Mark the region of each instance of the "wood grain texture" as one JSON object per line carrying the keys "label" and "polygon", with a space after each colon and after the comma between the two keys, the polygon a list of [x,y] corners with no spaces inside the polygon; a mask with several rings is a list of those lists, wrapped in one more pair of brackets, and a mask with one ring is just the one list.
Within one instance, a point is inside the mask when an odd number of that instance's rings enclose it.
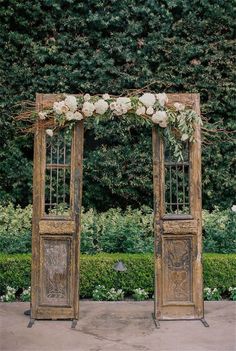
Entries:
{"label": "wood grain texture", "polygon": [[[36,127],[34,143],[34,168],[33,191],[33,221],[32,244],[32,284],[31,307],[31,317],[34,319],[78,319],[78,301],[79,297],[78,288],[79,245],[80,235],[81,200],[82,194],[82,171],[83,149],[83,121],[79,121],[75,126],[73,132],[71,151],[71,155],[70,202],[71,213],[66,216],[45,214],[45,182],[46,160],[46,146],[45,129]],[[53,102],[60,99],[61,95],[55,94],[37,94],[36,99],[37,112],[43,108],[52,106]],[[42,127],[43,121],[40,121],[40,127]]]}
{"label": "wood grain texture", "polygon": [[[202,264],[201,260],[202,250],[201,198],[201,143],[200,126],[195,125],[195,136],[196,142],[190,144],[189,153],[189,173],[190,195],[190,215],[177,215],[165,214],[164,192],[165,188],[164,159],[164,151],[163,142],[158,134],[157,128],[153,126],[153,176],[154,198],[154,222],[155,244],[155,291],[154,314],[157,319],[187,319],[203,318],[202,273]],[[168,105],[171,106],[176,102],[182,103],[192,108],[200,115],[200,107],[199,94],[168,94]]]}
{"label": "wood grain texture", "polygon": [[46,234],[50,232],[50,234],[72,234],[75,232],[76,228],[76,226],[75,221],[71,220],[65,221],[67,220],[58,221],[60,220],[52,220],[48,219],[46,220],[40,220],[39,225],[39,230],[40,234]]}

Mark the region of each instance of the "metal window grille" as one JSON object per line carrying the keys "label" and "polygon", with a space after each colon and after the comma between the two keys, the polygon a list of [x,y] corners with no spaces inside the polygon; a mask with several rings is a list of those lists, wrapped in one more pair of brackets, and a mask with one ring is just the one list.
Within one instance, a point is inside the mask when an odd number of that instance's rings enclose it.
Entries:
{"label": "metal window grille", "polygon": [[71,162],[70,158],[71,154],[71,133],[68,133],[68,131],[61,130],[52,136],[54,137],[46,136],[46,163],[45,186],[45,213],[48,215],[69,215],[70,205],[70,186]]}
{"label": "metal window grille", "polygon": [[173,214],[177,215],[181,214],[190,214],[189,186],[189,148],[188,143],[183,143],[183,161],[177,162],[173,158],[170,147],[166,141],[165,146],[165,214]]}

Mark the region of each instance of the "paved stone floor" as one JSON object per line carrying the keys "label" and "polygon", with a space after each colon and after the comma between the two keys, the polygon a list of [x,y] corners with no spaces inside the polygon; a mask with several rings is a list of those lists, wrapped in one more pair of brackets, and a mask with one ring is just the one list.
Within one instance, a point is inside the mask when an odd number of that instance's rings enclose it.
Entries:
{"label": "paved stone floor", "polygon": [[80,319],[75,330],[70,329],[71,321],[36,321],[31,329],[27,329],[28,317],[22,313],[29,308],[29,303],[0,303],[0,350],[23,351],[27,350],[38,351],[52,351],[56,350],[71,351],[136,351],[170,351],[218,351],[231,351],[236,350],[236,303],[231,301],[211,302],[205,302],[205,317],[211,327],[205,328],[200,321],[169,321],[161,322],[161,329],[156,329],[151,316],[153,305],[153,301],[141,302],[126,301],[122,302],[103,302],[81,301],[80,306]]}

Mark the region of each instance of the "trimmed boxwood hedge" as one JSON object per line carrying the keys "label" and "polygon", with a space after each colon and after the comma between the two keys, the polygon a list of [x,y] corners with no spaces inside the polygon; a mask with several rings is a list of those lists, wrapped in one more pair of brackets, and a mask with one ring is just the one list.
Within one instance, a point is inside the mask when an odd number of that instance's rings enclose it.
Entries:
{"label": "trimmed boxwood hedge", "polygon": [[[104,285],[108,288],[114,287],[123,289],[127,295],[134,289],[139,287],[145,289],[151,293],[153,292],[154,269],[153,262],[153,254],[114,254],[81,255],[80,274],[80,293],[81,297],[91,297],[93,289],[99,284]],[[203,254],[204,274],[204,286],[212,288],[216,287],[222,290],[226,290],[231,286],[236,286],[236,254]],[[16,288],[22,288],[30,286],[30,273],[31,255],[27,254],[8,255],[0,254],[0,289],[1,293],[5,292],[6,285]],[[127,268],[127,271],[123,273],[116,273],[113,268],[114,264],[119,260],[122,260]]]}

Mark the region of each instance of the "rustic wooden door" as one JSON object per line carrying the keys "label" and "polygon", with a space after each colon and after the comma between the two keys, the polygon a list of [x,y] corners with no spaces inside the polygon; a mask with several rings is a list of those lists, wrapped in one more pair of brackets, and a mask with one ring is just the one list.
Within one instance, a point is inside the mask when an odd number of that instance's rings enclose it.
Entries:
{"label": "rustic wooden door", "polygon": [[[153,127],[153,147],[154,211],[155,253],[155,302],[154,315],[156,320],[173,319],[203,319],[202,262],[202,235],[201,212],[201,143],[200,126],[196,125],[195,130],[195,142],[184,147],[184,162],[176,162],[171,155],[168,145],[159,137],[157,128]],[[179,102],[191,107],[200,114],[199,94],[168,94],[169,105]]]}
{"label": "rustic wooden door", "polygon": [[[32,244],[32,276],[31,319],[71,319],[76,321],[78,317],[79,286],[78,288],[80,219],[82,188],[83,127],[83,121],[79,121],[72,130],[66,128],[54,133],[52,137],[46,134],[47,122],[39,120],[35,134],[34,149],[33,200],[33,221]],[[36,101],[38,111],[51,106],[56,99],[58,95],[44,94],[37,94]]]}

